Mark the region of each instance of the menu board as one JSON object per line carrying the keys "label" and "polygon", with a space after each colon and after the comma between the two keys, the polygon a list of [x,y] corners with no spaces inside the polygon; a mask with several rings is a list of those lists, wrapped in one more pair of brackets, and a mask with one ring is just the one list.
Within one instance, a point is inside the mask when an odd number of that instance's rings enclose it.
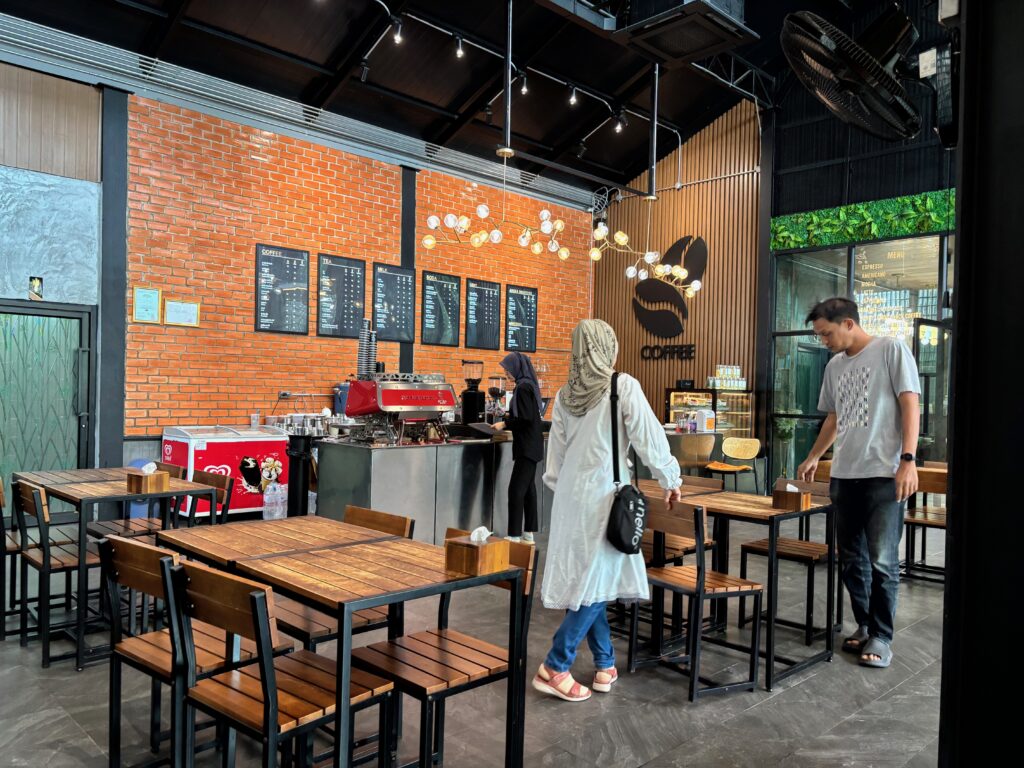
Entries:
{"label": "menu board", "polygon": [[376,332],[378,341],[414,342],[414,326],[415,274],[413,269],[374,263],[374,284],[373,328]]}
{"label": "menu board", "polygon": [[498,350],[500,346],[500,283],[475,280],[467,278],[466,285],[466,344],[467,348]]}
{"label": "menu board", "polygon": [[506,332],[505,349],[510,351],[535,352],[537,343],[537,310],[538,292],[536,288],[530,288],[508,285],[506,289]]}
{"label": "menu board", "polygon": [[256,248],[256,315],[255,330],[265,332],[308,334],[309,290],[309,252],[294,249],[258,244]]}
{"label": "menu board", "polygon": [[421,342],[428,345],[458,346],[460,339],[460,320],[461,278],[457,276],[424,271],[422,277]]}
{"label": "menu board", "polygon": [[365,265],[363,261],[320,253],[318,257],[318,312],[317,335],[357,339],[365,313]]}

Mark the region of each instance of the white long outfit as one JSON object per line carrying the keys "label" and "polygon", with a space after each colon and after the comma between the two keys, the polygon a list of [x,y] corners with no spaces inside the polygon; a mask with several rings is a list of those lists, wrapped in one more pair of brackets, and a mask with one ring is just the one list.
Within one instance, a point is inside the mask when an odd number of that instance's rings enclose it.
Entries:
{"label": "white long outfit", "polygon": [[[542,601],[545,608],[578,610],[582,606],[619,599],[650,599],[643,555],[624,555],[607,542],[606,528],[615,491],[612,462],[610,392],[606,392],[600,402],[580,417],[574,416],[561,404],[561,391],[554,404],[544,483],[555,491],[551,515],[551,528],[542,587]],[[680,486],[680,466],[670,451],[664,428],[651,409],[639,383],[629,375],[621,374],[617,377],[620,481],[630,482],[626,459],[629,446],[633,446],[662,488],[672,489]]]}

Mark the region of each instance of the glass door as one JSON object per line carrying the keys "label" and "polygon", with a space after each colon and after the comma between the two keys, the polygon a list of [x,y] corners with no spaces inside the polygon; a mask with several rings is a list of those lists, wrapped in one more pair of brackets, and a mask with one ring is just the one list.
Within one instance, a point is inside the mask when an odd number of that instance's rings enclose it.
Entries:
{"label": "glass door", "polygon": [[947,439],[949,404],[949,386],[951,370],[951,320],[940,321],[917,319],[914,325],[913,350],[921,382],[921,422],[918,452],[920,459],[934,461],[947,461]]}
{"label": "glass door", "polygon": [[31,314],[31,304],[24,310],[3,302],[0,306],[0,474],[8,500],[10,496],[10,478],[13,471],[71,469],[87,465],[91,424],[89,411],[90,357],[89,313],[63,310],[39,314]]}

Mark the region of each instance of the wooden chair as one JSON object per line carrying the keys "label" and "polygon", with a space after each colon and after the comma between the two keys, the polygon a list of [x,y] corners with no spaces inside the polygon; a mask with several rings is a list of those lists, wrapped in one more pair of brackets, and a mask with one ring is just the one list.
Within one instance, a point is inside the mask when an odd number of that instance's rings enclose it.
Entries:
{"label": "wooden chair", "polygon": [[[299,640],[306,650],[313,651],[318,643],[334,640],[338,635],[338,620],[330,615],[278,594],[275,599],[278,627],[287,634]],[[410,518],[349,505],[346,509],[344,522],[378,531],[382,533],[412,539],[415,521]],[[358,634],[386,627],[388,622],[388,609],[374,608],[354,612],[352,634]]]}
{"label": "wooden chair", "polygon": [[[6,604],[0,614],[0,641],[6,640],[7,634],[6,620],[20,615],[20,597],[18,591],[18,566],[21,548],[21,533],[17,523],[17,516],[13,511],[9,519],[4,517],[6,503],[2,483],[0,483],[0,537],[3,541],[3,549],[0,553],[0,606]],[[78,529],[76,523],[49,527],[49,543],[54,546],[78,543]],[[28,528],[28,545],[32,548],[39,548],[39,533],[37,527],[32,526]],[[12,634],[20,634],[20,629],[15,629]]]}
{"label": "wooden chair", "polygon": [[[305,650],[283,655],[273,653],[279,642],[273,593],[269,587],[195,563],[183,561],[173,567],[167,559],[161,563],[171,619],[171,646],[175,669],[180,671],[186,686],[183,742],[185,755],[191,755],[194,738],[192,708],[210,715],[227,730],[222,756],[226,767],[234,764],[236,729],[262,743],[262,766],[276,766],[279,749],[288,765],[297,749],[300,764],[307,765],[312,762],[311,737],[316,729],[333,724],[337,697],[335,660]],[[228,647],[233,647],[236,638],[248,639],[256,644],[257,662],[206,677],[200,677],[199,655],[194,640],[194,622],[205,622],[228,633]],[[379,733],[389,733],[388,720],[392,682],[353,668],[349,694],[352,712],[379,704]],[[379,766],[388,766],[391,752],[383,743],[377,752]],[[348,749],[348,758],[343,764],[352,765],[352,745],[335,745],[335,749]]]}
{"label": "wooden chair", "polygon": [[[928,530],[946,530],[946,506],[928,505],[928,494],[943,495],[947,493],[947,483],[943,479],[934,477],[930,474],[922,473],[919,477],[919,488],[917,493],[908,500],[904,518],[906,550],[902,576],[906,578],[928,581],[936,583],[944,583],[945,568],[926,564]],[[943,462],[924,461],[921,467],[931,469],[947,469],[947,464]],[[917,535],[920,530],[921,536],[921,546],[920,559],[917,554]],[[917,507],[917,495],[924,495],[925,505]]]}
{"label": "wooden chair", "polygon": [[[234,481],[230,476],[213,473],[200,470],[193,470],[191,482],[216,487],[216,500],[221,512],[220,523],[227,523],[231,497]],[[188,520],[188,527],[193,527],[196,521],[197,501],[194,497],[189,505]],[[209,522],[212,525],[217,523],[216,510],[211,508]],[[177,527],[177,519],[175,519],[175,527]]]}
{"label": "wooden chair", "polygon": [[[759,614],[763,591],[763,585],[712,571],[706,567],[705,548],[697,546],[695,566],[666,566],[647,568],[647,578],[654,590],[652,595],[653,613],[652,628],[661,626],[665,590],[689,598],[689,606],[686,631],[687,653],[664,652],[660,631],[652,639],[654,656],[643,659],[638,658],[638,605],[632,606],[628,661],[629,672],[650,664],[661,664],[689,675],[689,700],[694,701],[702,695],[740,690],[754,691],[757,685],[759,664],[760,622],[755,622],[752,629],[749,656],[749,676],[747,680],[730,683],[719,683],[700,676],[704,606],[706,602],[743,596],[754,597],[755,614]],[[699,541],[706,541],[706,513],[702,506],[684,501],[676,503],[676,509],[668,510],[662,499],[651,499],[648,514],[648,526],[656,531],[659,547],[665,534],[684,536]],[[687,664],[682,670],[679,664]]]}
{"label": "wooden chair", "polygon": [[[792,562],[806,567],[806,598],[804,623],[800,623],[777,617],[776,624],[804,629],[806,645],[810,646],[817,633],[813,624],[813,614],[815,587],[815,573],[818,565],[827,565],[829,550],[826,542],[809,541],[809,528],[801,525],[799,538],[778,537],[776,555],[778,560]],[[775,490],[785,490],[787,485],[793,485],[802,491],[812,493],[812,503],[818,505],[831,505],[828,483],[808,482],[780,478],[775,485]],[[767,558],[769,553],[769,538],[765,538],[741,544],[740,577],[746,579],[748,558],[752,555]],[[745,597],[740,597],[739,627],[744,627],[748,619],[745,610]],[[837,587],[838,625],[842,624],[842,595],[841,586]]]}
{"label": "wooden chair", "polygon": [[[179,563],[179,554],[143,542],[139,537],[130,538],[113,536],[101,540],[98,544],[111,627],[111,648],[109,698],[109,753],[111,766],[120,766],[121,682],[122,663],[151,677],[150,746],[154,753],[158,752],[161,739],[161,686],[166,685],[171,689],[171,734],[181,734],[184,705],[184,678],[173,667],[170,630],[162,625],[162,611],[155,610],[156,600],[167,601],[161,565],[165,558],[171,567]],[[253,660],[258,649],[248,638],[241,641],[234,658],[227,633],[218,627],[195,620],[192,627],[198,677],[208,676]],[[140,629],[136,631],[134,619],[125,626],[123,606],[126,591],[130,594],[138,593],[153,600],[154,609],[149,623],[145,606]],[[182,745],[176,742],[172,747],[172,765],[183,765]],[[275,648],[275,654],[294,650],[291,643],[282,641]],[[135,610],[134,598],[129,598],[129,613]]]}
{"label": "wooden chair", "polygon": [[[74,620],[51,625],[50,576],[56,573],[65,575],[65,608],[70,608],[71,575],[77,572],[79,564],[77,536],[73,543],[51,544],[50,513],[45,491],[41,488],[23,481],[16,481],[12,488],[15,499],[15,509],[20,538],[20,638],[22,647],[27,645],[29,608],[28,585],[28,567],[38,571],[37,630],[42,643],[42,666],[47,669],[51,662],[75,657],[75,651],[51,658],[50,649],[51,635],[56,632],[68,635],[75,626]],[[86,568],[93,568],[101,565],[94,545],[89,543],[87,551]],[[32,544],[27,518],[35,519],[39,545]],[[76,599],[87,600],[88,595],[78,595]]]}
{"label": "wooden chair", "polygon": [[[443,764],[445,705],[446,699],[461,692],[508,678],[510,664],[508,650],[447,627],[450,595],[443,595],[440,601],[437,628],[371,644],[352,651],[352,666],[395,680],[396,690],[420,701],[420,740],[418,765],[422,768]],[[531,544],[510,542],[510,564],[524,569],[522,604],[522,653],[519,659],[512,660],[513,670],[526,664],[526,644],[533,598],[537,558],[536,548]],[[445,538],[469,535],[467,531],[448,528]],[[498,586],[509,589],[506,583]]]}
{"label": "wooden chair", "polygon": [[757,458],[761,451],[761,441],[755,438],[745,438],[731,437],[725,439],[722,444],[722,452],[725,459],[737,461],[751,461],[750,465],[716,461],[705,465],[705,469],[713,475],[722,475],[724,483],[724,477],[728,475],[733,477],[734,492],[737,490],[737,476],[753,471],[756,493],[762,493],[757,470]]}

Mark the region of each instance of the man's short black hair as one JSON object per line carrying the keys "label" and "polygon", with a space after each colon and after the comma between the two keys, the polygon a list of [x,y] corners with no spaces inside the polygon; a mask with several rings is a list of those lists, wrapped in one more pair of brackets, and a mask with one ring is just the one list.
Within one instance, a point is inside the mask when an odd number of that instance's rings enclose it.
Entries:
{"label": "man's short black hair", "polygon": [[822,319],[832,323],[838,323],[845,319],[852,319],[855,323],[860,324],[858,306],[854,301],[841,297],[833,297],[817,303],[810,311],[805,319],[805,323],[810,324],[817,320]]}

